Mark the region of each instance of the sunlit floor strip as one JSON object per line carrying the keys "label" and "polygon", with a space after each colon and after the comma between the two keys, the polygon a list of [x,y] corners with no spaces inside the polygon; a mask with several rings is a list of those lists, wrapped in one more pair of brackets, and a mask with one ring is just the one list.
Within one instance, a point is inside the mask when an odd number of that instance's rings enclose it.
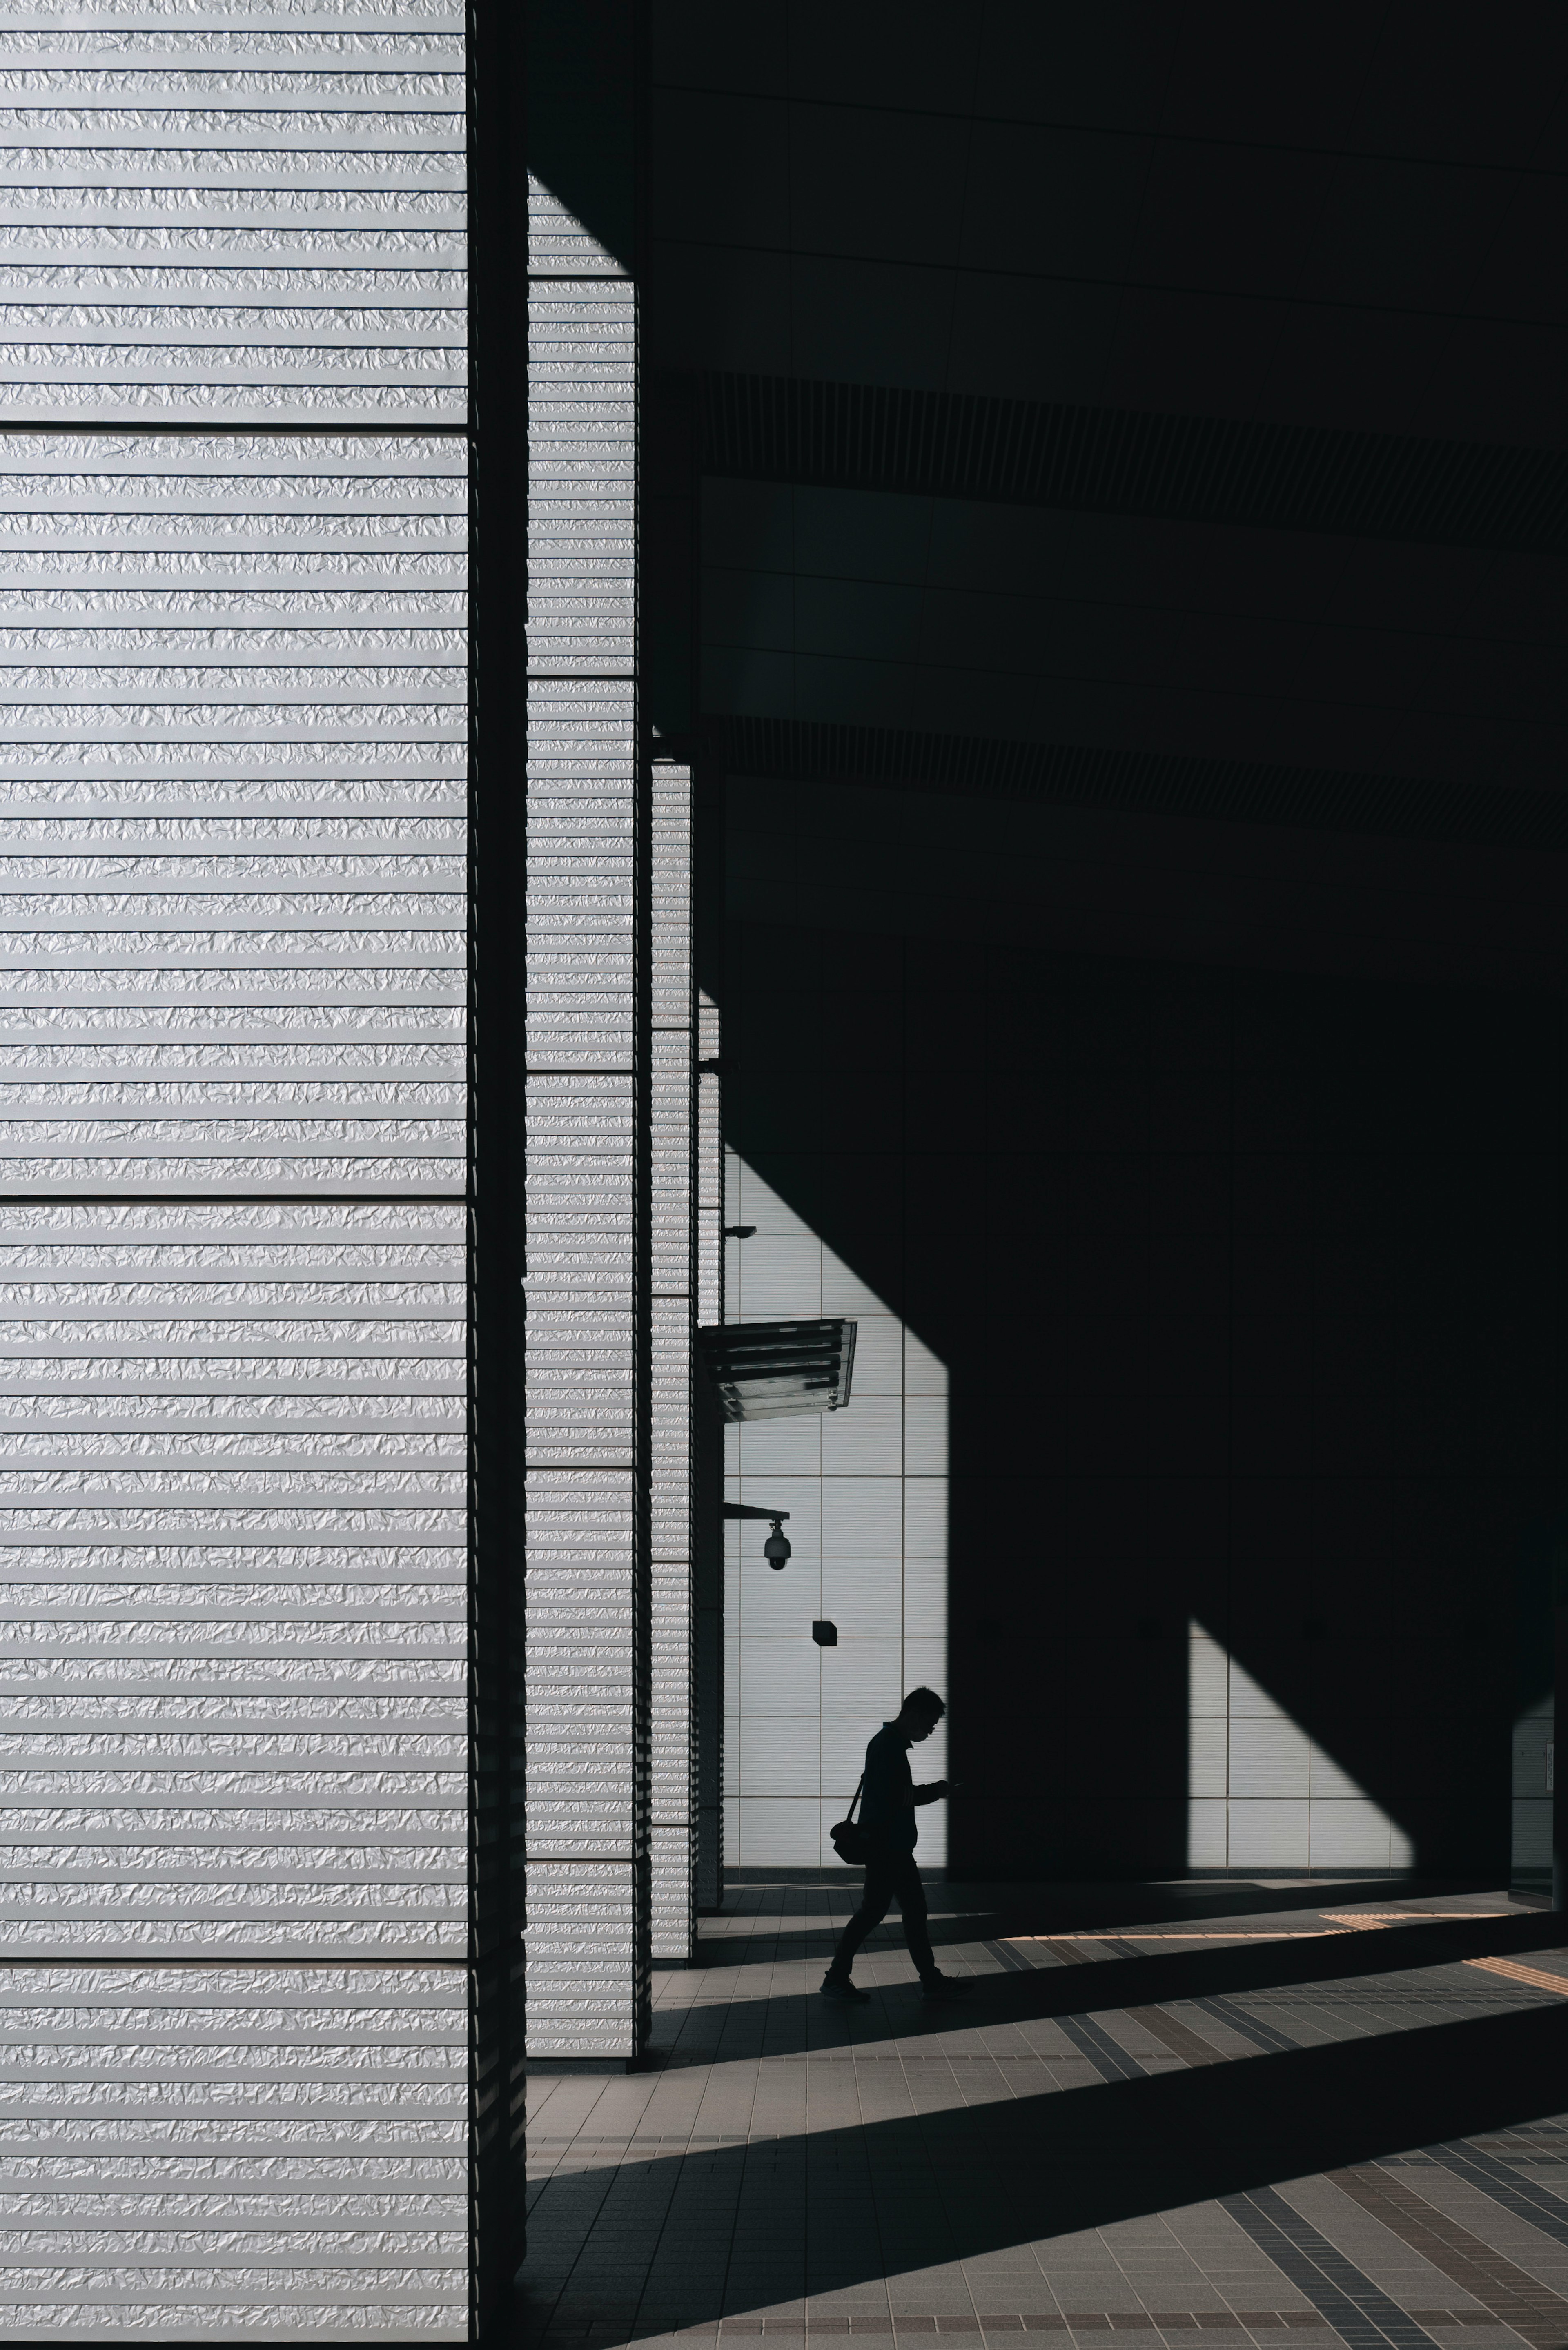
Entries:
{"label": "sunlit floor strip", "polygon": [[1568,1998],[1568,1976],[1559,1975],[1500,1958],[1482,1957],[1466,1960],[1462,1962]]}
{"label": "sunlit floor strip", "polygon": [[1000,1938],[1012,1944],[1033,1944],[1054,1941],[1092,1943],[1113,1942],[1274,1940],[1323,1938],[1341,1928],[1434,1921],[1489,1922],[1513,1917],[1517,1912],[1444,1911],[1424,1910],[1394,1912],[1316,1913],[1330,1922],[1318,1928],[1173,1929],[1060,1930],[1050,1935],[1030,1934]]}
{"label": "sunlit floor strip", "polygon": [[1208,1932],[1182,1931],[1178,1932],[1122,1930],[1116,1932],[1065,1930],[1049,1935],[1027,1934],[1000,1938],[1011,1944],[1038,1944],[1057,1941],[1091,1942],[1221,1940],[1258,1939],[1266,1940],[1322,1938],[1329,1929],[1289,1929],[1274,1930],[1249,1929]]}
{"label": "sunlit floor strip", "polygon": [[1377,1925],[1395,1922],[1408,1923],[1434,1920],[1487,1921],[1519,1915],[1519,1912],[1483,1912],[1467,1909],[1459,1911],[1406,1910],[1396,1912],[1373,1912],[1369,1911],[1336,1912],[1320,1910],[1317,1914],[1336,1923],[1353,1926]]}

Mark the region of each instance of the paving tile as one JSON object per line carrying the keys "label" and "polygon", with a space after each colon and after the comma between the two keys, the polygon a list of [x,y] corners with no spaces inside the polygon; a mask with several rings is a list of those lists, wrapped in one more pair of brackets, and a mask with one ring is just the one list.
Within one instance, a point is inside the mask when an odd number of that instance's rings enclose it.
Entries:
{"label": "paving tile", "polygon": [[[1365,1979],[1273,1991],[1257,1966],[1278,1913],[1245,1914],[1246,1888],[1215,1918],[1215,1887],[1202,1888],[1213,1950],[1253,1953],[1252,1976],[1154,1999],[1147,1962],[1118,2005],[1117,1969],[1163,1949],[1179,1889],[1148,1887],[1150,1934],[1092,1942],[1049,1935],[1008,1971],[1036,1979],[1046,2012],[926,2019],[890,1932],[860,1971],[885,1991],[850,2019],[814,2002],[818,1955],[792,1956],[848,1911],[847,1889],[746,1887],[703,1936],[723,1963],[662,1975],[654,1985],[663,2069],[630,2076],[530,2079],[530,2254],[524,2275],[530,2342],[607,2349],[633,2341],[717,2350],[727,2341],[905,2343],[1041,2334],[1062,2345],[1124,2342],[1133,2350],[1210,2339],[1275,2344],[1293,2334],[1378,2350],[1462,2342],[1470,2350],[1560,2350],[1568,2335],[1568,2122],[1533,2115],[1449,2148],[1399,2147],[1322,2178],[1265,2178],[1219,2204],[1182,2195],[1154,2210],[1137,2138],[1094,2159],[1127,2168],[1126,2218],[1040,2232],[1049,2205],[1012,2117],[1020,2099],[1173,2091],[1191,2065],[1291,2061],[1305,2048],[1528,2011],[1532,1994],[1510,1982],[1479,1993],[1458,1964],[1434,1963]],[[981,1933],[950,1962],[996,1982],[1006,1945]],[[1062,2007],[1061,1967],[1094,1977],[1094,2006],[1082,2015]],[[974,1917],[990,1896],[934,1887],[933,1914]],[[944,2116],[979,2118],[963,2162],[944,2152]],[[1485,1896],[1470,1907],[1503,1912],[1506,1897]],[[995,2241],[1016,2207],[1018,2240]],[[1363,1906],[1397,1908],[1396,1890]],[[999,2158],[985,2157],[993,2116]]]}

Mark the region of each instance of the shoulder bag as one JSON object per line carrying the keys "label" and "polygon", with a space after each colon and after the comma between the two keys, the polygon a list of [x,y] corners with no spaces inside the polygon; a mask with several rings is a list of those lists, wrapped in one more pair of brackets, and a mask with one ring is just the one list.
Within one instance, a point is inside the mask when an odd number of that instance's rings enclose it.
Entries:
{"label": "shoulder bag", "polygon": [[873,1857],[873,1838],[855,1815],[864,1786],[864,1773],[850,1804],[848,1816],[830,1827],[829,1835],[840,1861],[849,1866],[864,1866]]}

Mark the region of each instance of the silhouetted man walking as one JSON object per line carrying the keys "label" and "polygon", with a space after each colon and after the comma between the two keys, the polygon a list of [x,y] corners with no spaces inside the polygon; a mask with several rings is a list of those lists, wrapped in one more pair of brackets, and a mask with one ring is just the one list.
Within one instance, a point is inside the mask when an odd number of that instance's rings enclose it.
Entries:
{"label": "silhouetted man walking", "polygon": [[945,1780],[917,1787],[912,1781],[908,1748],[928,1738],[946,1711],[944,1701],[929,1689],[917,1688],[905,1697],[898,1715],[870,1740],[867,1752],[859,1823],[871,1843],[860,1907],[846,1925],[821,1988],[825,1998],[840,2002],[865,2002],[870,1995],[852,1983],[851,1971],[855,1952],[884,1917],[894,1898],[899,1904],[905,1938],[927,1998],[941,1999],[969,1994],[971,1981],[944,1976],[936,1966],[927,1928],[927,1902],[914,1856],[918,1830],[915,1808],[947,1795],[950,1783]]}

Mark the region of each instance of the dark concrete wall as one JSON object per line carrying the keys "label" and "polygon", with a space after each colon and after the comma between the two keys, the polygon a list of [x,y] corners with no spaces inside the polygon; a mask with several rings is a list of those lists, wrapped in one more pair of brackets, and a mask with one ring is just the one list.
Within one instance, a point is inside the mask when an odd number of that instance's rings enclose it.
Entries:
{"label": "dark concrete wall", "polygon": [[[950,1627],[954,1868],[1028,1877],[1185,1866],[1189,1623],[1198,1618],[1408,1834],[1417,1866],[1447,1873],[1507,1870],[1513,1566],[1532,1531],[1561,1507],[1562,1024],[1556,1003],[1529,996],[1189,966],[775,921],[735,926],[725,963],[730,1130],[736,1148],[946,1360],[951,1379]],[[1275,1849],[1247,1851],[1247,1866],[1303,1865],[1283,1814]]]}
{"label": "dark concrete wall", "polygon": [[1039,1870],[1179,1865],[1188,1699],[1182,1631],[1199,1618],[1404,1827],[1428,1868],[1506,1866],[1511,1583],[1519,1546],[1560,1507],[1560,1033],[1568,875],[1564,211],[1568,20],[1560,9],[991,0],[973,7],[657,0],[649,14],[645,290],[655,721],[694,744],[703,794],[704,978],[724,1004],[732,1142],[949,1363],[953,1382],[952,1638],[958,1865]]}

